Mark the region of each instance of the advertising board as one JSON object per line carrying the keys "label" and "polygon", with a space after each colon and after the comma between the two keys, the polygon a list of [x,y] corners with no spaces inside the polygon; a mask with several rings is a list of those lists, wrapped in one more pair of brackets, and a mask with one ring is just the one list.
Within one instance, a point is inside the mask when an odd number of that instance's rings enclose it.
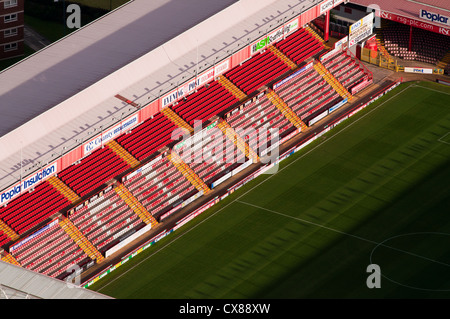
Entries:
{"label": "advertising board", "polygon": [[138,125],[139,123],[139,117],[137,113],[131,116],[112,127],[102,132],[97,136],[93,138],[84,144],[83,145],[83,156],[85,156],[92,152],[98,148],[105,145],[109,141],[113,140],[119,136],[123,133]]}
{"label": "advertising board", "polygon": [[433,74],[433,69],[428,68],[414,67],[405,67],[404,72],[409,73],[416,73],[429,74]]}
{"label": "advertising board", "polygon": [[0,194],[0,205],[5,204],[18,196],[23,192],[31,189],[49,178],[57,173],[58,169],[57,161],[50,164],[34,173],[24,178],[19,182],[3,191]]}
{"label": "advertising board", "polygon": [[349,28],[349,40],[348,38],[349,48],[351,48],[352,47],[369,36],[372,35],[373,31],[373,22],[375,15],[373,12],[352,24]]}
{"label": "advertising board", "polygon": [[436,22],[447,26],[450,26],[450,18],[447,16],[446,16],[436,13],[427,10],[421,9],[420,9],[419,13],[419,17],[422,19],[427,20],[432,22]]}

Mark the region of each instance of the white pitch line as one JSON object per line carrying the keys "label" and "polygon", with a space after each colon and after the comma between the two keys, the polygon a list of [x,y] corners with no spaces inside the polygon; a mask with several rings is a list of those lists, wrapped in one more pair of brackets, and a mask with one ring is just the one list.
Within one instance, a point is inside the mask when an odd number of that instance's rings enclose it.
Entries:
{"label": "white pitch line", "polygon": [[450,143],[443,140],[442,139],[446,137],[446,136],[450,134],[450,132],[448,132],[448,133],[438,139],[439,142],[444,143],[450,145]]}
{"label": "white pitch line", "polygon": [[112,283],[126,274],[133,269],[159,252],[163,250],[173,243],[211,218],[229,206],[234,203],[247,194],[251,191],[255,189],[274,176],[290,166],[330,140],[367,116],[389,101],[401,94],[405,91],[411,87],[408,86],[385,101],[376,106],[365,114],[355,120],[341,130],[332,135],[327,139],[324,140],[307,152],[303,154],[293,161],[265,179],[242,194],[228,204],[221,208],[199,223],[191,227],[178,237],[175,238],[165,245],[160,248],[154,252],[137,264],[133,266],[129,269],[114,279],[98,290],[101,291],[105,287]]}

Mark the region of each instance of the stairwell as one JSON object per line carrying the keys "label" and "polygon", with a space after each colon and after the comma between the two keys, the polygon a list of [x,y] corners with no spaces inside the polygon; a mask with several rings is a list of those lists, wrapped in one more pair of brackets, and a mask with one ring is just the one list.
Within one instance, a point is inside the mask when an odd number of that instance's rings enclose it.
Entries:
{"label": "stairwell", "polygon": [[437,63],[437,67],[441,69],[448,70],[450,70],[450,51],[448,52],[447,52],[445,56]]}
{"label": "stairwell", "polygon": [[273,90],[270,90],[267,95],[268,98],[277,108],[294,126],[302,131],[306,130],[307,126],[297,115]]}
{"label": "stairwell", "polygon": [[183,129],[184,129],[190,134],[194,132],[194,130],[192,126],[191,126],[185,121],[177,114],[171,109],[169,107],[165,107],[161,112],[164,115],[176,125],[180,128]]}
{"label": "stairwell", "polygon": [[257,163],[260,159],[256,152],[252,149],[249,146],[235,131],[225,120],[222,120],[217,126],[228,138],[230,140],[234,143],[237,147],[247,158],[251,159],[253,163]]}
{"label": "stairwell", "polygon": [[384,45],[383,29],[386,25],[386,23],[384,22],[382,22],[381,27],[375,29],[376,39],[378,51],[382,54],[383,57],[389,60],[389,59],[393,59],[392,58],[389,53],[386,49]]}
{"label": "stairwell", "polygon": [[14,265],[21,266],[21,264],[9,253],[8,253],[1,257],[1,259],[2,261],[7,262]]}
{"label": "stairwell", "polygon": [[156,226],[158,223],[151,213],[147,211],[147,210],[134,196],[123,184],[119,184],[118,186],[114,188],[115,191],[120,197],[138,216],[143,222],[147,224],[151,224],[152,228]]}
{"label": "stairwell", "polygon": [[5,223],[1,220],[0,221],[0,230],[6,235],[13,241],[17,240],[19,237],[19,235],[11,228]]}
{"label": "stairwell", "polygon": [[321,62],[317,61],[316,60],[316,64],[314,66],[315,69],[332,87],[343,99],[348,99],[346,100],[351,101],[353,97],[337,79],[325,68]]}
{"label": "stairwell", "polygon": [[59,225],[82,250],[93,260],[96,260],[97,263],[101,263],[104,259],[103,255],[98,251],[95,247],[81,232],[68,218],[62,217],[59,221]]}
{"label": "stairwell", "polygon": [[297,67],[298,66],[283,53],[277,48],[274,46],[272,45],[267,48],[273,53],[282,61],[292,70],[296,69]]}
{"label": "stairwell", "polygon": [[229,79],[222,75],[220,75],[217,80],[219,84],[220,84],[225,88],[238,99],[240,100],[241,102],[247,98],[247,95],[243,92],[230,81]]}
{"label": "stairwell", "polygon": [[204,195],[208,193],[210,189],[196,173],[187,165],[175,151],[172,151],[168,156],[168,158],[173,164],[182,174],[197,190],[201,191]]}
{"label": "stairwell", "polygon": [[73,204],[79,202],[81,198],[70,188],[56,176],[51,176],[48,180],[49,183],[57,190],[62,194]]}
{"label": "stairwell", "polygon": [[127,163],[133,168],[139,165],[140,163],[138,160],[133,157],[130,153],[114,140],[110,140],[106,145],[108,147]]}
{"label": "stairwell", "polygon": [[315,37],[319,42],[323,44],[324,47],[328,50],[332,49],[330,48],[332,47],[328,46],[324,39],[310,26],[309,25],[305,27],[305,30]]}

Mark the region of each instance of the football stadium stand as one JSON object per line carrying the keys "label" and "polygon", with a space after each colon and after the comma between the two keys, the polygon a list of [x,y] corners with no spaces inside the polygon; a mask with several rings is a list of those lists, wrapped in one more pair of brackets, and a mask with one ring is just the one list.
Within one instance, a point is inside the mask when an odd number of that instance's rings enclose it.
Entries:
{"label": "football stadium stand", "polygon": [[64,195],[57,190],[46,181],[35,187],[34,191],[25,193],[9,203],[5,206],[0,207],[0,217],[2,221],[20,235],[35,227],[47,219],[56,212],[70,205],[71,203]]}
{"label": "football stadium stand", "polygon": [[[320,5],[308,0],[262,0],[259,10],[251,1],[227,1],[195,14],[195,9],[203,8],[206,0],[195,0],[187,12],[203,21],[190,28],[183,19],[150,48],[141,45],[142,56],[134,56],[127,47],[125,56],[133,62],[125,65],[122,59],[111,61],[109,67],[101,64],[95,76],[79,83],[67,82],[77,92],[64,90],[43,101],[40,96],[36,101],[42,113],[25,124],[17,122],[14,134],[39,148],[40,143],[59,145],[62,138],[76,142],[69,151],[60,153],[55,162],[40,160],[39,165],[28,166],[35,178],[31,183],[20,164],[20,182],[8,183],[13,175],[5,175],[0,210],[0,244],[3,249],[2,260],[51,277],[62,279],[68,276],[67,268],[72,264],[84,269],[103,262],[108,251],[140,230],[158,227],[165,217],[178,210],[182,203],[209,194],[217,182],[245,163],[258,163],[266,146],[271,146],[273,137],[284,138],[308,129],[317,117],[335,105],[350,100],[352,87],[372,78],[370,72],[362,66],[356,58],[344,50],[340,50],[320,62],[320,57],[327,51],[321,38],[305,25],[322,13]],[[163,9],[156,8],[142,0],[123,6],[141,18],[137,25],[142,25],[173,5],[170,1],[160,0]],[[55,44],[55,47],[70,45],[79,36],[93,31],[98,23],[111,23],[128,11],[120,9]],[[223,43],[224,33],[227,41],[244,34],[247,39],[245,48],[240,47],[244,41],[236,39],[237,47],[222,51],[230,55],[212,63],[204,54],[217,51],[217,41]],[[243,31],[242,20],[251,25],[277,13],[285,19],[273,19],[278,23],[261,39],[261,30]],[[185,48],[181,45],[196,35],[204,35],[208,48],[198,55],[198,43]],[[43,136],[25,136],[22,130],[42,127],[43,122],[50,126]],[[10,154],[3,154],[0,164],[5,168],[17,154],[16,145]],[[89,132],[82,139],[66,138],[68,132],[78,133]],[[265,130],[269,132],[265,138],[254,143],[255,133]],[[9,134],[0,138],[0,146],[9,145]],[[227,28],[223,25],[236,15],[237,23]],[[39,53],[24,63],[40,63]],[[121,22],[110,29],[117,32],[124,27]],[[11,102],[30,102],[14,97],[10,97]],[[19,77],[14,66],[9,73]],[[39,82],[31,91],[42,89]],[[171,40],[167,38],[174,33],[180,35]],[[111,39],[125,37],[114,33]],[[108,104],[115,107],[104,113]],[[53,48],[42,52],[44,58]],[[110,67],[118,70],[108,75]],[[49,103],[58,106],[47,110]],[[29,185],[23,191],[18,185]],[[144,26],[143,34],[150,31]],[[82,62],[86,57],[79,53]],[[17,72],[23,67],[19,62]],[[83,74],[84,67],[76,74]],[[55,146],[50,153],[55,154]],[[33,151],[31,146],[26,153]]]}
{"label": "football stadium stand", "polygon": [[[179,161],[186,163],[199,178],[207,185],[211,185],[213,182],[241,164],[246,160],[245,156],[234,144],[229,138],[224,139],[222,131],[217,126],[217,121],[197,134],[193,135],[192,139],[187,141],[172,154],[172,156],[179,156]],[[206,187],[203,190],[208,191]]]}
{"label": "football stadium stand", "polygon": [[431,32],[418,28],[413,28],[414,40],[409,50],[409,37],[410,27],[406,25],[392,22],[390,23],[382,29],[382,33],[384,41],[384,46],[391,55],[406,60],[411,60],[433,64],[437,64],[447,53],[450,49],[450,37],[440,34]]}
{"label": "football stadium stand", "polygon": [[[310,57],[315,55],[321,52],[324,48],[323,43],[316,38],[313,34],[305,29],[301,29],[295,33],[295,34],[288,38],[273,45],[286,55],[289,59],[293,61],[298,65],[305,61]],[[302,50],[298,50],[298,48],[302,48]]]}
{"label": "football stadium stand", "polygon": [[290,68],[271,51],[269,50],[254,57],[248,61],[224,74],[225,77],[227,78],[246,94],[249,95],[262,86],[290,70]]}
{"label": "football stadium stand", "polygon": [[159,150],[171,142],[172,133],[178,126],[175,124],[168,118],[161,113],[157,113],[154,117],[147,120],[141,125],[137,127],[129,133],[121,136],[117,140],[118,143],[131,154],[140,161],[152,155],[157,154]]}
{"label": "football stadium stand", "polygon": [[143,205],[148,212],[155,216],[162,213],[171,208],[174,203],[197,192],[194,185],[192,185],[188,179],[170,160],[167,156],[159,156],[150,163],[146,168],[124,181],[124,185],[129,192]]}
{"label": "football stadium stand", "polygon": [[[333,75],[337,82],[341,84],[347,92],[351,92],[353,88],[365,81],[371,81],[373,78],[373,73],[369,70],[347,49],[342,52],[336,52],[331,55],[326,57],[322,62],[324,67]],[[343,98],[347,98],[350,96],[344,93]]]}
{"label": "football stadium stand", "polygon": [[186,97],[186,99],[179,101],[177,105],[171,106],[172,110],[186,121],[190,126],[194,126],[194,122],[197,121],[205,122],[215,115],[222,112],[234,104],[238,102],[238,99],[228,90],[216,81],[213,82],[204,86],[194,93]]}
{"label": "football stadium stand", "polygon": [[126,162],[111,149],[109,147],[103,146],[95,151],[79,163],[75,163],[58,174],[58,177],[69,187],[82,197],[89,193],[129,168],[132,167]]}
{"label": "football stadium stand", "polygon": [[394,58],[431,64],[448,71],[450,59],[450,42],[449,38],[450,32],[449,24],[445,22],[449,20],[450,4],[448,1],[435,0],[398,0],[394,1],[388,0],[377,0],[375,3],[370,0],[354,0],[350,2],[353,9],[356,5],[356,8],[364,12],[374,9],[378,24],[377,31],[380,46],[384,47],[387,52],[382,52],[383,48],[379,50],[384,54],[388,53]]}
{"label": "football stadium stand", "polygon": [[[288,118],[284,116],[268,98],[264,91],[255,98],[255,100],[235,112],[227,118],[227,121],[231,127],[247,132],[244,137],[251,148],[257,152],[257,154],[261,154],[262,150],[260,147],[265,145],[270,146],[273,138],[270,134],[267,134],[267,139],[265,140],[255,139],[257,133],[264,129],[271,130],[277,129],[278,137],[281,138],[285,136],[295,128]],[[261,145],[256,145],[257,141]]]}
{"label": "football stadium stand", "polygon": [[304,74],[300,80],[287,83],[277,91],[279,95],[297,115],[302,120],[313,114],[318,110],[332,104],[334,105],[342,99],[338,93],[328,84],[312,66]]}

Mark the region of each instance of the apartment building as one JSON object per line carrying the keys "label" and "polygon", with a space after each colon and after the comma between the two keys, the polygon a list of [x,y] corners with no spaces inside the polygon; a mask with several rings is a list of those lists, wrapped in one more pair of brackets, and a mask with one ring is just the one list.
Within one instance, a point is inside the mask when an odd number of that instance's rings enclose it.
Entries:
{"label": "apartment building", "polygon": [[0,0],[0,60],[20,56],[24,54],[24,0]]}

